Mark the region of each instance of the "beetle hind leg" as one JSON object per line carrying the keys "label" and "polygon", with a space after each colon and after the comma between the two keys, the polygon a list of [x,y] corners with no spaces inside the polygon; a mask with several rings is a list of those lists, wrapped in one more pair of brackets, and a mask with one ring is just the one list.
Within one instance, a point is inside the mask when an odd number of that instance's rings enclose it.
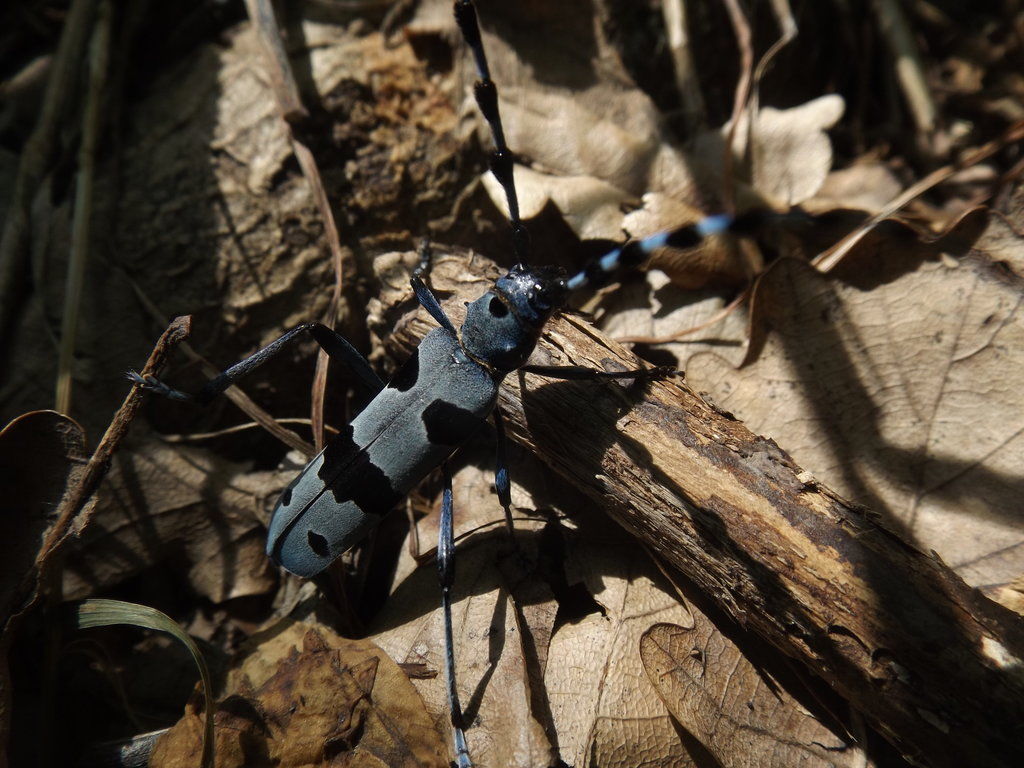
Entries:
{"label": "beetle hind leg", "polygon": [[451,603],[451,591],[455,577],[455,568],[453,522],[452,478],[450,469],[446,461],[442,466],[444,483],[437,555],[437,565],[442,594],[442,607],[445,641],[445,660],[448,702],[456,757],[457,768],[473,768],[467,745],[464,727],[464,717],[457,690],[453,638]]}

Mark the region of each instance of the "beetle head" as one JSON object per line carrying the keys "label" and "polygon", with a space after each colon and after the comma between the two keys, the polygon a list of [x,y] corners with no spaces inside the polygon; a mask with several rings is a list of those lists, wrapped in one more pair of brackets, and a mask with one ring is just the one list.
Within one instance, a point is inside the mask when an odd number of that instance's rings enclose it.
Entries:
{"label": "beetle head", "polygon": [[509,372],[524,364],[530,355],[544,325],[553,313],[563,306],[568,295],[562,269],[554,267],[529,267],[519,264],[495,282],[494,287],[468,306],[466,317],[461,330],[462,344],[469,354],[503,373]]}

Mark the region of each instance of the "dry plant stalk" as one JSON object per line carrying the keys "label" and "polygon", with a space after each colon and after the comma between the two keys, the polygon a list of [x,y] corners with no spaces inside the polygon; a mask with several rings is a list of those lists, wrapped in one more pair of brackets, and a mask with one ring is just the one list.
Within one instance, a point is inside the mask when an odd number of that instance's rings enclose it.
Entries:
{"label": "dry plant stalk", "polygon": [[[1019,745],[1015,737],[1024,683],[1018,672],[1024,656],[1024,634],[1019,617],[970,588],[942,562],[887,531],[870,511],[850,504],[803,472],[772,440],[751,433],[731,415],[716,409],[678,380],[652,382],[639,392],[614,384],[552,381],[531,375],[509,376],[499,401],[512,436],[603,507],[613,518],[696,584],[740,625],[809,667],[875,722],[877,728],[913,761],[934,766],[1019,765]],[[577,317],[559,317],[549,325],[533,361],[611,369],[635,367],[639,360]],[[386,268],[381,314],[395,331],[387,343],[402,360],[434,324],[422,310],[411,312],[411,294],[392,258],[378,263]],[[464,301],[477,296],[495,273],[489,261],[461,256],[438,259],[431,281],[457,326],[462,319]]]}

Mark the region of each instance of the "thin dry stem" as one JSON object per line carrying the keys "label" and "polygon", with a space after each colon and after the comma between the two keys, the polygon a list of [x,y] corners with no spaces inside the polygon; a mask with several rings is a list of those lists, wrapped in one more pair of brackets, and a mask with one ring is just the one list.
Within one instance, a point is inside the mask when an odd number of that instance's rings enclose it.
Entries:
{"label": "thin dry stem", "polygon": [[930,136],[935,130],[937,110],[925,77],[923,64],[905,15],[899,3],[894,0],[875,0],[879,27],[888,42],[894,57],[897,80],[906,100],[918,132]]}
{"label": "thin dry stem", "polygon": [[83,137],[79,152],[69,267],[67,277],[60,337],[56,385],[55,410],[66,414],[70,413],[75,343],[84,287],[85,270],[89,258],[96,154],[103,122],[103,95],[109,59],[113,10],[109,0],[105,0],[100,5],[89,50],[89,74],[85,113],[83,119]]}
{"label": "thin dry stem", "polygon": [[735,213],[733,166],[733,154],[736,135],[748,102],[752,82],[753,66],[752,34],[747,20],[737,0],[723,0],[736,36],[741,58],[740,75],[734,94],[733,108],[724,149],[723,166],[723,205],[726,212]]}
{"label": "thin dry stem", "polygon": [[875,227],[931,188],[947,180],[959,171],[977,164],[986,159],[1010,144],[1024,139],[1024,121],[1020,121],[1011,127],[998,138],[985,144],[973,151],[956,163],[950,164],[936,170],[910,187],[887,204],[877,213],[868,219],[834,246],[815,257],[811,263],[823,273],[831,272],[852,248]]}
{"label": "thin dry stem", "polygon": [[56,142],[61,113],[76,80],[95,8],[98,0],[75,0],[68,13],[53,61],[38,122],[22,151],[11,201],[7,209],[2,237],[0,241],[0,338],[7,335],[9,324],[13,321],[27,265],[27,241],[29,234],[29,208],[47,169]]}
{"label": "thin dry stem", "polygon": [[680,94],[688,128],[693,132],[706,122],[706,111],[693,58],[687,26],[686,0],[665,0],[662,7],[668,43],[672,56],[676,84]]}
{"label": "thin dry stem", "polygon": [[[344,256],[337,227],[316,161],[311,151],[295,134],[291,128],[297,121],[309,116],[308,112],[302,104],[297,85],[289,63],[270,0],[245,0],[248,14],[263,46],[272,87],[282,118],[289,127],[293,151],[310,186],[316,206],[322,218],[329,248],[331,252],[335,278],[329,307],[322,320],[323,324],[333,329],[336,323],[342,297]],[[323,448],[323,410],[329,361],[326,351],[319,351],[312,390],[311,420],[313,425],[314,443],[317,449]]]}

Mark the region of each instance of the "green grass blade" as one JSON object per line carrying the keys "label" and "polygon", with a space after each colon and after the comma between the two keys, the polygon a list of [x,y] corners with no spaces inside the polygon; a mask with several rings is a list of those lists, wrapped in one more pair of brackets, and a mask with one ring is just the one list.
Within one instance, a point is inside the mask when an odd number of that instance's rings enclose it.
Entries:
{"label": "green grass blade", "polygon": [[105,599],[88,599],[77,604],[75,614],[77,627],[81,629],[104,626],[128,625],[165,632],[182,642],[189,650],[199,670],[205,699],[204,724],[204,733],[201,768],[214,768],[214,717],[215,709],[209,672],[204,659],[192,638],[173,620],[165,614],[151,607],[122,601]]}

